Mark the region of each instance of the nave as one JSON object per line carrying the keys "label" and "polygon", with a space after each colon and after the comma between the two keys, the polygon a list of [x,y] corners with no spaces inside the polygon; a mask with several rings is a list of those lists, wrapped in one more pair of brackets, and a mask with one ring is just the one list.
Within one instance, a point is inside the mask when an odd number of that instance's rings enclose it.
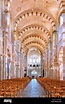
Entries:
{"label": "nave", "polygon": [[28,97],[26,98],[33,97],[35,98],[38,97],[36,98],[41,97],[46,97],[47,96],[44,89],[34,77],[22,92],[21,90],[21,92],[19,96],[20,97]]}
{"label": "nave", "polygon": [[[0,0],[0,97],[18,97],[22,98],[27,97],[57,97],[57,98],[61,97],[65,97],[65,0]],[[32,76],[35,76],[35,78],[32,78]],[[41,79],[40,77],[41,75]]]}
{"label": "nave", "polygon": [[23,77],[22,79],[18,78],[19,79],[12,79],[4,80],[0,81],[0,96],[1,98],[5,97],[9,98],[8,97],[12,98],[13,96],[13,98],[20,97],[27,97],[25,98],[32,97],[45,97],[46,95],[46,94],[43,87],[40,85],[38,81],[34,78]]}
{"label": "nave", "polygon": [[64,98],[65,96],[65,81],[52,79],[50,78],[39,77],[35,78],[31,77],[25,77],[21,78],[9,79],[0,81],[0,96],[1,98],[5,97],[9,98],[7,97],[14,98],[18,98],[16,97],[24,98],[28,98],[32,97],[33,99],[33,97],[38,98],[42,97],[45,98],[52,98],[50,97],[55,98]]}

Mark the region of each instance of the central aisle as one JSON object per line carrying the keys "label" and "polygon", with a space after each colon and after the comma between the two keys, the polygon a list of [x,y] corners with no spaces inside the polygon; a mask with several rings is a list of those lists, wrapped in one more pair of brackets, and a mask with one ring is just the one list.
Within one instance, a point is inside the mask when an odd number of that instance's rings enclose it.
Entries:
{"label": "central aisle", "polygon": [[46,97],[47,95],[45,93],[44,88],[40,85],[36,79],[32,79],[29,84],[28,84],[24,90],[25,91],[21,91],[20,96],[21,97]]}

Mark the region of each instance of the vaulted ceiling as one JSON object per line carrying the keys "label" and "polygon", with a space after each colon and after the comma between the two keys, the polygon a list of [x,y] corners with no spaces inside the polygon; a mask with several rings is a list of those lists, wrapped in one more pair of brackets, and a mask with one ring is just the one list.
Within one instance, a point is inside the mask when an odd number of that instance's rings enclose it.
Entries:
{"label": "vaulted ceiling", "polygon": [[18,31],[17,34],[18,39],[22,42],[22,46],[23,46],[25,51],[28,52],[28,50],[32,47],[36,47],[43,53],[44,53],[46,46],[47,48],[48,43],[52,36],[53,31],[56,30],[57,26],[58,28],[59,22],[60,9],[59,5],[58,0],[12,0],[10,11],[11,11],[11,19],[14,26],[15,31]]}

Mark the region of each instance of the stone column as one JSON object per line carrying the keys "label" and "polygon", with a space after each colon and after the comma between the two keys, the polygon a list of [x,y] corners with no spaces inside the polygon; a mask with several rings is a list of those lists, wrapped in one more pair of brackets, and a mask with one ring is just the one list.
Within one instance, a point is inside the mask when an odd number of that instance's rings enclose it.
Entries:
{"label": "stone column", "polygon": [[20,43],[21,45],[20,40],[16,39],[18,40],[15,40],[15,52],[16,54],[15,55],[16,59],[15,57],[16,61],[15,59],[16,64],[15,68],[16,66],[16,77],[19,78],[21,77],[22,63],[22,54],[20,46],[21,47]]}
{"label": "stone column", "polygon": [[6,53],[7,45],[7,41],[6,37],[7,39],[6,33],[7,35],[7,13],[9,12],[5,12],[5,5],[4,0],[2,1],[3,5],[3,6],[2,10],[3,8],[2,13],[2,18],[1,16],[2,20],[2,32],[3,44],[3,65],[2,69],[3,67],[2,72],[2,79],[6,79],[6,72],[7,74],[6,69]]}
{"label": "stone column", "polygon": [[53,77],[53,69],[52,58],[52,38],[50,41],[50,54],[49,52],[50,56],[50,62],[49,60],[50,64],[49,68],[50,70],[50,75],[52,79]]}
{"label": "stone column", "polygon": [[4,0],[1,0],[1,6],[2,4],[1,9],[1,20],[2,32],[2,42],[3,40],[2,45],[2,60],[1,73],[1,79],[5,79],[4,72],[5,74],[5,62],[4,49],[5,45],[4,47],[5,43],[4,42],[5,37],[4,39],[5,33],[5,27],[4,22],[5,24],[4,11]]}
{"label": "stone column", "polygon": [[51,73],[50,64],[50,41],[48,42],[47,53],[47,65],[48,77],[51,77]]}
{"label": "stone column", "polygon": [[57,47],[58,45],[57,46],[58,40],[58,36],[57,31],[53,31],[54,39],[54,60],[53,58],[54,62],[53,67],[54,65],[53,70],[53,77],[54,79],[58,79],[58,73],[59,75],[58,69],[59,71],[58,64],[58,53],[57,55],[58,51]]}
{"label": "stone column", "polygon": [[58,0],[60,7],[61,11],[60,12],[60,26],[62,37],[62,43],[63,55],[63,66],[62,70],[63,74],[63,80],[65,80],[65,0]]}
{"label": "stone column", "polygon": [[3,36],[2,34],[3,38],[3,49],[2,56],[3,54],[2,61],[2,66],[3,64],[2,69],[2,79],[6,79],[6,65],[5,67],[6,63],[6,46],[5,42],[6,44],[5,32],[4,30],[3,32]]}
{"label": "stone column", "polygon": [[7,64],[7,52],[6,54],[7,48],[7,33],[9,33],[10,32],[8,26],[8,21],[9,23],[8,19],[10,19],[9,14],[10,14],[9,9],[10,5],[9,7],[9,1],[5,0],[2,0],[2,15],[1,13],[2,17],[1,16],[2,20],[1,22],[2,26],[2,31],[3,45],[3,53],[2,51],[3,55],[3,59],[2,57],[3,61],[2,66],[2,79],[6,79],[7,77],[7,68],[6,70],[7,66],[6,68]]}
{"label": "stone column", "polygon": [[2,21],[2,13],[3,9],[2,2],[4,1],[0,0],[0,81],[2,78],[2,23],[1,25]]}
{"label": "stone column", "polygon": [[2,8],[2,4],[1,6],[2,1],[0,0],[0,28],[1,26],[1,16]]}
{"label": "stone column", "polygon": [[62,13],[61,18],[62,16],[63,21],[61,27],[62,40],[63,44],[62,43],[63,51],[63,80],[65,80],[65,13]]}
{"label": "stone column", "polygon": [[16,78],[20,77],[19,76],[19,42],[20,41],[16,40]]}
{"label": "stone column", "polygon": [[22,63],[21,73],[21,77],[24,77],[24,55],[23,48],[21,48],[21,60],[22,58],[21,63],[22,61],[21,65]]}
{"label": "stone column", "polygon": [[41,55],[42,61],[41,60],[42,68],[41,74],[44,78],[45,67],[44,69],[44,63],[45,65],[44,60],[45,62],[44,58],[44,54]]}
{"label": "stone column", "polygon": [[46,56],[45,54],[46,58],[46,77],[49,77],[49,73],[48,66],[48,46],[46,50]]}
{"label": "stone column", "polygon": [[41,76],[43,76],[43,54],[41,52]]}
{"label": "stone column", "polygon": [[26,55],[24,51],[23,50],[23,54],[21,55],[23,55],[22,60],[23,71],[24,77],[26,72],[25,71],[25,70],[27,66],[26,63]]}
{"label": "stone column", "polygon": [[44,68],[45,72],[44,70],[44,76],[47,77],[48,77],[48,60],[47,51],[47,47],[44,54]]}
{"label": "stone column", "polygon": [[22,53],[20,48],[20,78],[22,78],[22,72],[21,74],[22,66]]}
{"label": "stone column", "polygon": [[25,73],[27,77],[27,56],[25,52],[25,57],[24,55],[25,59],[25,62],[24,60],[25,66],[24,65],[25,68]]}

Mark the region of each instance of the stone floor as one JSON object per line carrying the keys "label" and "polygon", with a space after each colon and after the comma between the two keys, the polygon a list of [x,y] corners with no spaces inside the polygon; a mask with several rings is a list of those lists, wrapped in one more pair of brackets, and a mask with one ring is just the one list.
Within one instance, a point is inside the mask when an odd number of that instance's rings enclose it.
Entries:
{"label": "stone floor", "polygon": [[39,97],[47,97],[46,93],[45,93],[44,89],[38,82],[34,77],[26,87],[23,92],[22,90],[19,95],[19,97],[28,97],[26,98],[31,97],[36,97],[34,98]]}

